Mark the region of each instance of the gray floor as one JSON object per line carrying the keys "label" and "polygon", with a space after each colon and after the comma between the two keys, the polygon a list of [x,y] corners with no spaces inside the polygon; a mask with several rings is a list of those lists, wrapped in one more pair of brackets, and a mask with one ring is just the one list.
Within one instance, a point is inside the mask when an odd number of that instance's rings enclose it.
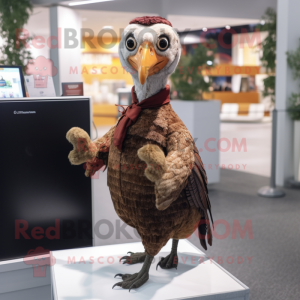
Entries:
{"label": "gray floor", "polygon": [[[269,178],[248,173],[226,170],[221,170],[221,183],[211,185],[209,188],[214,220],[225,220],[231,225],[231,233],[226,239],[218,239],[214,238],[213,247],[208,248],[207,255],[218,261],[218,256],[223,258],[222,266],[245,284],[250,287],[250,300],[269,300],[300,299],[300,190],[287,189],[285,198],[273,199],[261,198],[256,195],[257,188],[268,184]],[[251,219],[253,227],[253,239],[249,239],[247,234],[245,238],[232,239],[232,225],[234,220],[238,220],[243,228],[246,221]],[[216,231],[220,235],[225,234],[224,225],[218,225]],[[194,235],[192,242],[200,249],[200,243]],[[226,261],[228,257],[233,257],[234,261],[231,265]],[[243,263],[237,264],[238,255],[244,259]],[[247,257],[252,257],[250,265]]]}
{"label": "gray floor", "polygon": [[[266,123],[221,123],[220,128],[220,137],[228,139],[232,144],[235,138],[240,144],[243,138],[245,139],[247,148],[245,152],[243,147],[241,152],[233,151],[220,152],[220,163],[226,166],[230,164],[234,166],[239,165],[241,166],[240,170],[249,173],[266,176],[270,176],[271,162],[271,132],[272,122]],[[224,146],[220,146],[226,149],[226,144],[224,141]]]}

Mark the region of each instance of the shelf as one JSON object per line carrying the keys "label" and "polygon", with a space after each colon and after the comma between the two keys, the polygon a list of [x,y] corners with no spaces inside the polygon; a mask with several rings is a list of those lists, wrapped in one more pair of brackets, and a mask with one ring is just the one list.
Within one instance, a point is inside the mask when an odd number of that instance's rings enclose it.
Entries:
{"label": "shelf", "polygon": [[227,65],[217,65],[219,66],[211,67],[207,67],[206,70],[203,70],[202,73],[204,76],[216,76],[214,77],[220,76],[224,76],[243,75],[254,76],[260,74],[261,66],[247,66]]}
{"label": "shelf", "polygon": [[244,92],[236,93],[224,91],[219,91],[221,92],[216,92],[206,93],[208,92],[203,93],[203,96],[204,100],[216,99],[221,101],[221,104],[226,103],[260,103],[259,97],[260,97],[259,93],[254,91],[252,92]]}

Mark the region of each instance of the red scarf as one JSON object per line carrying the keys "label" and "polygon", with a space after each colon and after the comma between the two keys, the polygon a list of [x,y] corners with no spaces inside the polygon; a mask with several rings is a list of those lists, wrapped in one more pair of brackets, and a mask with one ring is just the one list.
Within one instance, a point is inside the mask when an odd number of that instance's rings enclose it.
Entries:
{"label": "red scarf", "polygon": [[148,98],[138,102],[135,91],[135,87],[133,86],[131,91],[132,95],[132,104],[125,109],[122,113],[122,115],[116,127],[114,134],[114,145],[120,150],[122,149],[122,145],[126,135],[127,128],[135,123],[138,118],[140,113],[141,113],[142,109],[157,108],[170,102],[170,88],[167,84],[166,87],[156,94]]}

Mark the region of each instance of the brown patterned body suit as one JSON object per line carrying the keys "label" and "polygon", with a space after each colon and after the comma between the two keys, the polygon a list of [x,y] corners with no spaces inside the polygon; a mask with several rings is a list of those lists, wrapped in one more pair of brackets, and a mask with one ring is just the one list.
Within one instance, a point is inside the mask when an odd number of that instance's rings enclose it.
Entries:
{"label": "brown patterned body suit", "polygon": [[[207,212],[202,212],[197,205],[192,206],[189,202],[186,190],[188,179],[192,173],[192,169],[195,164],[193,139],[183,123],[173,110],[169,103],[156,109],[146,109],[142,111],[136,123],[129,127],[120,152],[113,144],[113,135],[115,126],[103,137],[95,143],[100,144],[104,139],[109,138],[108,173],[108,184],[115,210],[120,218],[127,224],[135,228],[141,237],[146,252],[154,257],[170,238],[181,239],[188,237],[197,228],[196,224]],[[156,206],[157,201],[164,201],[155,186],[144,174],[146,165],[137,155],[137,150],[148,144],[154,144],[160,147],[165,154],[168,167],[165,178],[165,186],[166,192],[173,201],[165,210],[159,210]],[[202,198],[207,196],[206,183],[206,177],[202,183]],[[170,193],[173,185],[177,187],[174,191]],[[100,151],[98,158],[103,158]]]}

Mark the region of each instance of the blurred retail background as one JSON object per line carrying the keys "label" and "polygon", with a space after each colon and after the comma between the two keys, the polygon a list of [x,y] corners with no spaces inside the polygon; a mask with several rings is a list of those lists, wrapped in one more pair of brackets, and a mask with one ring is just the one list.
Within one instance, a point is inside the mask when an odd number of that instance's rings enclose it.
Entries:
{"label": "blurred retail background", "polygon": [[[300,48],[299,43],[300,33],[300,0],[114,0],[59,1],[55,0],[0,0],[0,65],[22,65],[25,69],[29,60],[41,56],[52,60],[57,72],[53,79],[57,97],[62,94],[61,82],[84,82],[84,96],[91,96],[95,128],[91,136],[102,136],[116,121],[119,114],[116,104],[127,105],[131,103],[131,90],[133,83],[130,73],[123,69],[119,61],[118,46],[124,29],[133,18],[148,15],[159,15],[168,19],[180,37],[182,48],[182,57],[175,72],[169,79],[173,108],[190,130],[202,157],[208,174],[209,190],[215,219],[238,220],[243,224],[249,220],[253,223],[254,240],[234,240],[230,238],[215,241],[214,248],[208,250],[209,257],[245,257],[254,257],[251,264],[223,264],[226,269],[250,286],[252,299],[299,299],[299,211],[300,161]],[[106,182],[106,173],[100,173],[98,180],[94,181],[93,191],[101,201],[95,201],[94,211],[96,220],[110,216],[115,217]],[[260,187],[270,183],[272,154],[273,158],[273,182],[287,193],[284,199],[269,199],[258,197],[257,192]],[[112,239],[106,240],[96,239],[95,245],[121,242]],[[0,76],[0,87],[8,83]]]}
{"label": "blurred retail background", "polygon": [[[190,9],[185,9],[185,13],[178,14],[184,4],[175,2],[177,7],[173,8],[174,12],[168,13],[172,6],[172,2],[165,9],[159,1],[151,7],[143,1],[134,4],[135,11],[131,12],[133,5],[130,1],[112,1],[77,5],[76,1],[62,2],[57,6],[45,1],[35,1],[26,23],[19,27],[25,29],[20,31],[27,43],[25,49],[33,59],[41,56],[52,59],[59,71],[54,79],[57,95],[61,95],[60,82],[84,81],[84,94],[91,97],[93,104],[93,119],[100,135],[116,122],[118,111],[116,104],[128,105],[131,100],[130,91],[133,84],[131,75],[122,68],[118,56],[118,46],[123,30],[134,17],[152,14],[157,15],[158,6],[171,22],[181,38],[183,55],[176,72],[169,80],[172,99],[200,101],[220,100],[221,104],[220,120],[222,120],[220,138],[235,139],[240,143],[244,137],[247,141],[248,150],[234,152],[230,151],[220,151],[220,161],[213,161],[208,163],[224,164],[226,168],[270,176],[271,136],[271,112],[274,107],[275,73],[276,17],[276,1],[270,1],[249,12],[238,6],[237,13],[231,13],[227,5],[223,4],[223,15],[216,5],[211,15],[197,4],[190,5]],[[8,53],[3,56],[3,63],[14,64],[15,57]],[[26,66],[27,62],[25,56],[19,62]],[[226,139],[219,144],[226,148]],[[195,5],[199,12],[193,12],[192,6]],[[24,4],[30,6],[28,1],[22,0]],[[18,11],[19,3],[13,10]],[[260,153],[260,161],[255,160]],[[254,137],[249,132],[255,132]]]}
{"label": "blurred retail background", "polygon": [[[130,91],[133,84],[131,75],[122,68],[118,56],[118,47],[123,30],[134,17],[146,15],[160,15],[170,20],[181,39],[183,54],[176,71],[170,78],[172,100],[198,101],[220,100],[220,135],[216,138],[226,138],[228,129],[240,143],[242,138],[247,139],[248,149],[247,153],[220,150],[220,161],[215,160],[210,163],[224,163],[227,169],[228,163],[233,155],[248,166],[243,169],[241,165],[233,169],[270,176],[270,143],[272,111],[276,105],[279,110],[277,141],[278,149],[276,159],[278,167],[276,171],[276,183],[282,186],[292,177],[299,182],[300,143],[296,133],[300,131],[299,114],[288,114],[289,109],[297,109],[299,102],[297,55],[300,51],[298,47],[297,17],[293,15],[298,2],[287,4],[283,1],[272,0],[241,2],[236,0],[220,1],[190,1],[186,4],[179,0],[147,1],[122,0],[110,1],[62,1],[58,3],[53,0],[13,1],[9,5],[4,1],[0,1],[2,16],[0,21],[2,64],[19,65],[25,66],[30,58],[35,59],[40,56],[51,59],[58,71],[53,78],[57,95],[62,95],[61,82],[84,82],[84,94],[91,97],[93,104],[93,118],[100,134],[116,122],[118,110],[115,104],[128,105],[131,100]],[[244,134],[252,131],[256,132],[254,140]],[[258,164],[253,163],[259,152],[262,161]],[[221,140],[221,144],[226,148],[226,140]],[[278,7],[288,11],[284,14]]]}

